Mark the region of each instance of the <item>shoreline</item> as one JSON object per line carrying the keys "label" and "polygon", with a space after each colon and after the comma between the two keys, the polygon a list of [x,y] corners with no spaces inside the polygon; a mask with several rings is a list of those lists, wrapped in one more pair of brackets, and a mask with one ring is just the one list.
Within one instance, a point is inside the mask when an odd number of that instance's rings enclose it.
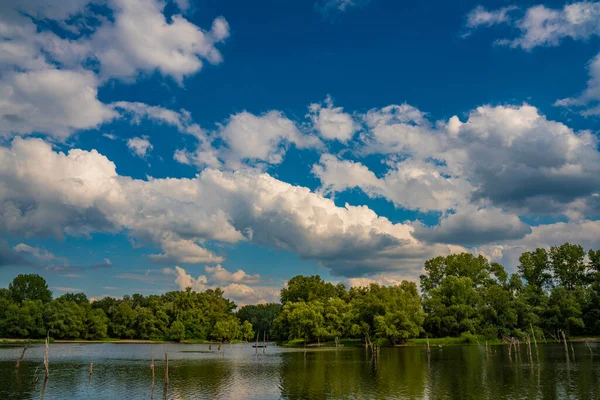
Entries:
{"label": "shoreline", "polygon": [[[203,344],[218,345],[219,342],[206,341],[200,340],[186,340],[178,342],[162,340],[140,339],[111,339],[57,339],[55,340],[51,339],[51,343],[92,344],[110,343],[115,344]],[[435,347],[442,346],[458,346],[462,345],[469,346],[486,345],[485,340],[478,343],[470,343],[460,342],[458,338],[429,338],[430,345]],[[305,345],[302,343],[282,343],[276,344],[283,347],[296,348],[308,347],[307,348],[335,347],[335,342],[324,342],[320,343],[309,343]],[[38,339],[0,338],[0,345],[5,344],[44,344],[44,339]],[[389,344],[381,346],[390,348],[401,347],[427,347],[426,339],[418,338],[416,339],[410,339],[408,342],[391,346]],[[576,343],[600,343],[600,337],[574,337],[566,341]],[[340,347],[364,347],[364,342],[354,339],[349,339],[345,340],[340,340]],[[499,340],[491,340],[486,343],[489,345],[501,345],[506,344]],[[541,344],[555,343],[554,341],[545,340],[547,341],[537,341]]]}

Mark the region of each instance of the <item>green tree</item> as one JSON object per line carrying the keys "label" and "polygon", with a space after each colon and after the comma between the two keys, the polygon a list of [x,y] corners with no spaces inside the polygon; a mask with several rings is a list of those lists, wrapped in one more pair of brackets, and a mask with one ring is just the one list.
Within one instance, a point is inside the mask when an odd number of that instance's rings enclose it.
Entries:
{"label": "green tree", "polygon": [[272,303],[270,304],[247,305],[241,308],[236,315],[243,322],[248,321],[251,323],[253,331],[262,332],[266,332],[266,335],[270,338],[274,337],[272,330],[274,322],[278,318],[281,311],[281,305]]}
{"label": "green tree", "polygon": [[585,252],[582,246],[578,245],[573,245],[569,243],[564,243],[563,245],[550,247],[550,261],[553,273],[558,285],[563,286],[569,290],[573,290],[578,286],[584,285],[587,280],[587,266],[584,262]]}
{"label": "green tree", "polygon": [[542,248],[537,248],[535,251],[522,253],[519,259],[518,271],[522,278],[526,280],[527,284],[535,288],[540,292],[546,287],[550,285],[552,280],[551,269],[548,252]]}
{"label": "green tree", "polygon": [[281,290],[281,303],[284,304],[288,302],[309,302],[313,300],[317,300],[324,301],[337,295],[340,287],[336,288],[333,284],[324,281],[320,276],[316,275],[307,277],[299,275],[292,278],[288,281],[287,286]]}
{"label": "green tree", "polygon": [[253,328],[253,325],[248,321],[244,321],[241,327],[241,339],[247,341],[249,341],[253,339],[255,335]]}
{"label": "green tree", "polygon": [[185,327],[182,322],[178,321],[174,321],[171,325],[169,332],[169,338],[172,340],[180,342],[185,339]]}
{"label": "green tree", "polygon": [[16,277],[15,277],[8,287],[12,300],[16,303],[21,304],[26,300],[30,300],[34,301],[38,300],[44,303],[50,302],[52,299],[52,292],[50,291],[46,282],[42,277],[36,274],[20,274]]}
{"label": "green tree", "polygon": [[22,338],[37,338],[44,337],[46,333],[44,328],[43,313],[43,303],[39,300],[24,300],[22,304],[10,303],[4,313],[4,318],[0,323],[0,329],[7,337]]}

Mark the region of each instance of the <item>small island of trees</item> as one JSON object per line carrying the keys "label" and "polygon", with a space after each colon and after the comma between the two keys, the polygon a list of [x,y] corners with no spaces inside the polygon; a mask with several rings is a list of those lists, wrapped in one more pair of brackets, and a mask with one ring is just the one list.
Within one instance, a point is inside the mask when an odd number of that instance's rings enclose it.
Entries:
{"label": "small island of trees", "polygon": [[400,344],[417,337],[461,337],[466,343],[480,336],[490,340],[506,337],[522,337],[531,333],[540,338],[558,338],[558,332],[563,331],[569,336],[600,336],[600,250],[590,250],[586,253],[582,246],[566,243],[549,249],[540,248],[521,254],[516,273],[509,275],[501,264],[467,253],[436,257],[425,262],[419,285],[405,280],[396,286],[383,286],[376,284],[348,289],[343,283],[335,285],[316,276],[295,276],[281,292],[281,304],[246,305],[238,310],[234,302],[223,297],[223,291],[219,289],[196,292],[190,289],[146,296],[135,294],[118,299],[107,297],[91,303],[83,293],[68,293],[54,299],[44,279],[37,275],[18,275],[6,289],[0,289],[0,336],[7,338],[42,338],[48,333],[53,339],[98,339],[102,338],[217,341],[252,340],[258,332],[265,333],[270,339],[285,343],[315,343],[345,339],[356,339],[366,344],[377,343]]}

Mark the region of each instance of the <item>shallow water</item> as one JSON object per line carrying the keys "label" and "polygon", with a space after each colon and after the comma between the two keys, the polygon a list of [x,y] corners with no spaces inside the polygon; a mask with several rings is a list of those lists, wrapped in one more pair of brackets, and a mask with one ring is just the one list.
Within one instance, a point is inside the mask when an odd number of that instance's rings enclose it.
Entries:
{"label": "shallow water", "polygon": [[[429,360],[425,348],[382,348],[377,360],[363,348],[309,350],[305,355],[302,349],[288,349],[271,346],[257,354],[251,345],[225,345],[222,352],[217,352],[217,346],[168,344],[57,344],[50,344],[50,376],[44,389],[43,364],[44,345],[30,345],[20,369],[16,372],[14,365],[21,352],[20,347],[0,347],[0,399],[40,399],[56,399],[281,399],[560,399],[600,399],[600,346],[592,343],[593,356],[586,344],[574,344],[575,355],[567,361],[563,346],[555,344],[539,345],[539,362],[534,350],[533,363],[529,362],[525,346],[521,346],[520,358],[508,356],[507,346],[491,346],[492,354],[486,358],[485,348],[476,346],[451,346],[431,349]],[[169,353],[169,385],[164,392],[164,350]],[[155,358],[155,380],[153,389],[150,366],[153,353]],[[93,359],[93,376],[89,375],[89,359]],[[33,378],[37,366],[39,378],[36,383]]]}

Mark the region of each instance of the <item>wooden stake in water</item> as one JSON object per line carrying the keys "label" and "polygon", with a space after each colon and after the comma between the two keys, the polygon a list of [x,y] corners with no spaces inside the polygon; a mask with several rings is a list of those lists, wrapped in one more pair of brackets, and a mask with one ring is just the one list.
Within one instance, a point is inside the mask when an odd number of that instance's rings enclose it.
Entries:
{"label": "wooden stake in water", "polygon": [[47,380],[49,376],[49,331],[46,339],[45,342],[45,356],[44,360],[45,374],[45,379]]}
{"label": "wooden stake in water", "polygon": [[93,362],[91,358],[90,360],[89,375],[91,376],[93,373]]}
{"label": "wooden stake in water", "polygon": [[266,348],[266,331],[264,331],[263,334],[263,354],[265,354]]}
{"label": "wooden stake in water", "polygon": [[169,365],[168,354],[165,350],[165,359],[166,363],[165,370],[165,385],[168,385],[169,381]]}
{"label": "wooden stake in water", "polygon": [[24,357],[25,353],[27,349],[27,344],[23,349],[20,357],[17,362],[15,366],[15,369],[19,369],[21,363]]}
{"label": "wooden stake in water", "polygon": [[154,361],[154,356],[152,352],[152,360],[150,368],[151,368],[152,376],[152,385],[154,385],[155,372]]}
{"label": "wooden stake in water", "polygon": [[565,350],[565,354],[567,358],[567,361],[569,358],[569,354],[568,347],[565,334],[561,329],[560,334],[562,334],[563,341]]}
{"label": "wooden stake in water", "polygon": [[258,350],[259,336],[259,331],[257,331],[257,335],[256,339],[255,350],[256,354],[258,354]]}

